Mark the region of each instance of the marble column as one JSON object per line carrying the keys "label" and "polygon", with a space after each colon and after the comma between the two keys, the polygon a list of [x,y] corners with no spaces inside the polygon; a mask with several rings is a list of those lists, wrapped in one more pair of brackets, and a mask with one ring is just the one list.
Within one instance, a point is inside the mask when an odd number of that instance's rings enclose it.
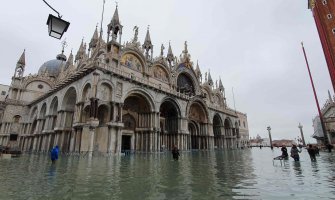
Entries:
{"label": "marble column", "polygon": [[89,131],[90,133],[90,141],[89,145],[90,143],[89,148],[89,156],[92,156],[93,155],[94,147],[94,142],[95,132],[95,128],[90,127]]}

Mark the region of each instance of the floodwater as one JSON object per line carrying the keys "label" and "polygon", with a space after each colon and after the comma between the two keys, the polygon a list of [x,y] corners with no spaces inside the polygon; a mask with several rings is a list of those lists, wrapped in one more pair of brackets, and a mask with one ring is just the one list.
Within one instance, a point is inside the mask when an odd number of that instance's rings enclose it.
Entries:
{"label": "floodwater", "polygon": [[171,153],[149,154],[139,154],[127,156],[101,157],[90,157],[61,156],[55,165],[52,165],[47,155],[23,155],[22,157],[8,160],[0,159],[0,199],[8,200],[13,199],[76,199],[80,200],[91,199],[134,199],[138,200],[147,199],[157,200],[162,199],[185,200],[194,199],[335,199],[335,153],[320,152],[317,162],[311,162],[305,149],[301,154],[301,162],[295,162],[291,159],[283,162],[277,161],[273,162],[272,158],[281,154],[279,148],[272,151],[268,148],[252,148],[254,149],[232,150],[223,152],[217,151],[182,152],[179,161],[173,161]]}

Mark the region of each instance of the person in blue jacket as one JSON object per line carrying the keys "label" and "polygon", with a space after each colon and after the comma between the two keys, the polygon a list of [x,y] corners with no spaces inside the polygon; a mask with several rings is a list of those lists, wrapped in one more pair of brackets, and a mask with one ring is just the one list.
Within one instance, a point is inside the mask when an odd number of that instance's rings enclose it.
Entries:
{"label": "person in blue jacket", "polygon": [[58,160],[59,148],[57,144],[51,151],[51,158],[53,164],[54,162],[55,164],[56,160]]}

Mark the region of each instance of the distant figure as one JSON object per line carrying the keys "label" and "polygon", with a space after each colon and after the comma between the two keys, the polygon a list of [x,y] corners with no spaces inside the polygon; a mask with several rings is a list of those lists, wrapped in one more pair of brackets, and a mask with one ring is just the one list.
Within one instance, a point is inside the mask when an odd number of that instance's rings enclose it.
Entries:
{"label": "distant figure", "polygon": [[178,160],[180,155],[179,152],[179,151],[176,145],[175,145],[172,150],[173,159],[176,160]]}
{"label": "distant figure", "polygon": [[319,155],[319,150],[318,146],[315,146],[315,151],[316,155],[320,156]]}
{"label": "distant figure", "polygon": [[269,147],[272,149],[270,150],[273,150],[273,146]]}
{"label": "distant figure", "polygon": [[288,153],[287,149],[285,145],[284,144],[281,148],[282,154],[282,156],[281,154],[282,159],[287,159],[288,157]]}
{"label": "distant figure", "polygon": [[59,148],[57,144],[51,151],[51,160],[53,164],[54,162],[55,164],[56,160],[58,160]]}
{"label": "distant figure", "polygon": [[326,146],[326,147],[328,150],[328,152],[331,152],[333,147],[329,142]]}
{"label": "distant figure", "polygon": [[262,145],[258,146],[261,148],[259,149],[262,149]]}
{"label": "distant figure", "polygon": [[295,161],[299,161],[300,159],[299,153],[302,151],[298,149],[296,145],[293,145],[291,149],[291,156]]}
{"label": "distant figure", "polygon": [[316,151],[314,147],[310,144],[309,143],[308,148],[307,150],[311,159],[311,161],[316,161]]}

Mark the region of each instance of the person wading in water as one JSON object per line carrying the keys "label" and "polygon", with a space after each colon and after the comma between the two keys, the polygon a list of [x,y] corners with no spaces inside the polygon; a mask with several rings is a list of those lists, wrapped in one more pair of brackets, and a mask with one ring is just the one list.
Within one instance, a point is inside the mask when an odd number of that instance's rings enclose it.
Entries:
{"label": "person wading in water", "polygon": [[59,149],[58,145],[54,147],[51,151],[51,160],[53,164],[57,161],[55,160],[58,160]]}
{"label": "person wading in water", "polygon": [[176,160],[178,160],[180,155],[179,151],[176,145],[175,145],[172,150],[173,159]]}

